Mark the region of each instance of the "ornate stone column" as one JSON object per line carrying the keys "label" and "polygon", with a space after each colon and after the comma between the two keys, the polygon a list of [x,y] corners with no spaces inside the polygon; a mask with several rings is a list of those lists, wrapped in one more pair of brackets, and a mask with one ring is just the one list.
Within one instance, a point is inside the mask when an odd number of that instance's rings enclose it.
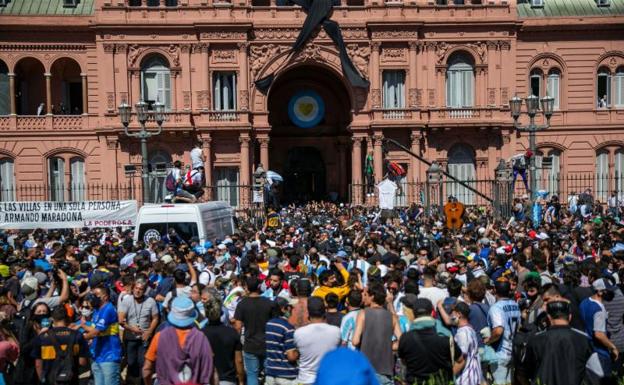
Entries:
{"label": "ornate stone column", "polygon": [[[408,179],[410,184],[408,191],[409,204],[418,200],[417,192],[418,194],[417,186],[417,182],[420,180],[422,163],[417,159],[413,157],[410,157],[410,175]],[[410,149],[414,154],[420,155],[420,143],[422,136],[420,130],[412,130],[410,137],[411,141],[411,145]]]}
{"label": "ornate stone column", "polygon": [[417,58],[418,42],[412,40],[409,44],[409,54],[408,58],[409,62],[409,69],[408,92],[407,104],[408,108],[413,108],[417,107],[416,97],[417,91]]}
{"label": "ornate stone column", "polygon": [[241,187],[239,191],[240,191],[240,200],[241,206],[246,207],[248,204],[248,199],[250,192],[250,163],[249,165],[250,157],[250,152],[249,148],[250,144],[250,137],[248,133],[241,133],[239,137],[240,147],[240,176],[239,178]]}
{"label": "ornate stone column", "polygon": [[379,64],[381,42],[371,42],[371,58],[369,66],[370,68],[371,95],[371,108],[381,108],[381,100]]}
{"label": "ornate stone column", "polygon": [[352,170],[352,183],[351,189],[352,199],[352,203],[358,204],[362,204],[362,192],[363,188],[362,183],[362,137],[352,137],[352,152],[351,156]]}
{"label": "ornate stone column", "polygon": [[260,144],[260,162],[265,170],[269,170],[269,143],[270,139],[267,134],[267,136],[263,136],[258,138],[259,146]]}
{"label": "ornate stone column", "polygon": [[9,82],[10,104],[10,114],[12,115],[16,115],[16,104],[15,83],[15,73],[8,73]]}
{"label": "ornate stone column", "polygon": [[88,112],[88,97],[87,92],[88,94],[87,74],[85,73],[81,73],[80,76],[81,76],[82,86],[82,105],[83,103],[82,113],[86,115]]}
{"label": "ornate stone column", "polygon": [[[247,50],[248,52],[249,42],[242,42],[238,43],[240,64],[240,76],[239,87],[240,91],[239,98],[238,110],[243,111],[249,110],[249,93],[248,70],[248,57]],[[267,165],[262,165],[268,168],[268,163]]]}
{"label": "ornate stone column", "polygon": [[46,90],[46,110],[48,115],[52,115],[52,106],[51,85],[51,73],[44,73]]}
{"label": "ornate stone column", "polygon": [[210,133],[205,133],[201,135],[202,147],[204,154],[206,158],[205,164],[205,175],[206,185],[209,187],[206,192],[206,200],[212,200],[213,184],[213,177],[212,172],[213,168],[212,159],[212,152],[211,145],[212,139]]}
{"label": "ornate stone column", "polygon": [[375,181],[378,182],[382,180],[383,176],[383,154],[382,150],[383,138],[383,134],[380,132],[376,132],[373,137],[373,145],[374,151],[373,155],[374,159]]}

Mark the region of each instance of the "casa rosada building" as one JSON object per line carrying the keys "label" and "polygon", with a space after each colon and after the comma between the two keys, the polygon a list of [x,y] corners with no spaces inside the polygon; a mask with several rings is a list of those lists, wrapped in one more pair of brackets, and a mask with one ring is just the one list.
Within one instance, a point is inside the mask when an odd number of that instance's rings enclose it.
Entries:
{"label": "casa rosada building", "polygon": [[[148,156],[153,183],[162,183],[164,169],[177,159],[189,164],[189,152],[200,139],[207,158],[206,178],[210,197],[243,206],[252,202],[248,188],[258,163],[284,176],[284,193],[289,199],[330,197],[361,203],[369,198],[363,188],[366,156],[372,155],[375,180],[383,179],[385,158],[395,161],[405,168],[403,203],[421,200],[418,184],[425,181],[427,166],[395,147],[384,145],[383,138],[391,138],[463,180],[492,180],[499,161],[528,149],[527,133],[516,130],[510,114],[509,99],[517,95],[553,96],[555,105],[550,128],[537,133],[539,175],[551,183],[543,188],[560,189],[552,183],[580,173],[591,175],[587,185],[600,197],[622,187],[624,167],[624,0],[336,0],[331,18],[339,24],[347,52],[358,71],[371,83],[368,88],[353,88],[344,76],[337,46],[320,27],[298,53],[289,53],[307,15],[302,8],[281,0],[0,0],[0,177],[2,200],[26,200],[30,191],[46,191],[39,199],[70,200],[98,198],[90,186],[111,186],[118,189],[140,185],[141,143],[124,133],[117,106],[145,100],[149,105],[164,103],[167,117],[161,134],[148,139]],[[272,73],[276,75],[267,93],[260,92],[253,82]],[[130,132],[141,128],[135,119],[129,125]],[[301,124],[312,113],[313,124]],[[148,121],[147,129],[156,130],[156,124]]]}

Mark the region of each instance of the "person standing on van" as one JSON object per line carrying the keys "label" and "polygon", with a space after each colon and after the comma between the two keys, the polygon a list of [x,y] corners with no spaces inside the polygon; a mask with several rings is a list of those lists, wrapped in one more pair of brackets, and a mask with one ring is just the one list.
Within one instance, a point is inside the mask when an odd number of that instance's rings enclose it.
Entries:
{"label": "person standing on van", "polygon": [[183,189],[183,179],[184,175],[181,169],[183,164],[177,159],[173,164],[174,167],[172,168],[165,181],[165,186],[168,191],[173,194],[172,203],[182,202],[187,203],[193,203],[197,200],[194,195]]}
{"label": "person standing on van", "polygon": [[206,160],[205,154],[203,152],[203,142],[198,140],[195,144],[194,148],[191,150],[190,154],[191,164],[193,169],[197,169],[200,167],[204,167],[204,163]]}

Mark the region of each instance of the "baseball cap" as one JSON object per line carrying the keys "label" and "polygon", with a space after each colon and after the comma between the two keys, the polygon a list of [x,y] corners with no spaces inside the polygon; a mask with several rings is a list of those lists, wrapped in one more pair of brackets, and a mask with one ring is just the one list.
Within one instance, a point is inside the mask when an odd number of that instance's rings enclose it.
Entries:
{"label": "baseball cap", "polygon": [[295,298],[290,297],[278,296],[275,300],[276,304],[280,307],[293,306],[297,304],[298,300]]}
{"label": "baseball cap", "polygon": [[37,290],[39,285],[37,278],[31,276],[23,279],[21,286],[21,291],[24,295],[26,299],[30,301],[34,300],[37,296]]}
{"label": "baseball cap", "polygon": [[173,262],[173,257],[171,255],[167,254],[164,254],[160,259],[163,264],[166,265],[171,264],[169,263]]}
{"label": "baseball cap", "polygon": [[592,288],[596,291],[603,291],[605,290],[610,291],[614,289],[613,285],[611,285],[609,281],[603,278],[602,278],[595,280],[592,284]]}

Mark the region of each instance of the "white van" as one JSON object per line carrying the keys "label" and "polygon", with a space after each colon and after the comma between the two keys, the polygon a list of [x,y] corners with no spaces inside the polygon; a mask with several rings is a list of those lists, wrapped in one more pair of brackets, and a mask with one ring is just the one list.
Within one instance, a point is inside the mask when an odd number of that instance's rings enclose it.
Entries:
{"label": "white van", "polygon": [[134,241],[142,240],[148,242],[154,239],[159,240],[167,235],[172,228],[184,241],[189,242],[193,237],[197,237],[202,245],[207,241],[214,242],[218,240],[223,240],[227,235],[231,235],[235,231],[233,209],[227,202],[219,201],[206,202],[208,203],[190,204],[168,204],[144,205],[139,211],[136,223]]}

